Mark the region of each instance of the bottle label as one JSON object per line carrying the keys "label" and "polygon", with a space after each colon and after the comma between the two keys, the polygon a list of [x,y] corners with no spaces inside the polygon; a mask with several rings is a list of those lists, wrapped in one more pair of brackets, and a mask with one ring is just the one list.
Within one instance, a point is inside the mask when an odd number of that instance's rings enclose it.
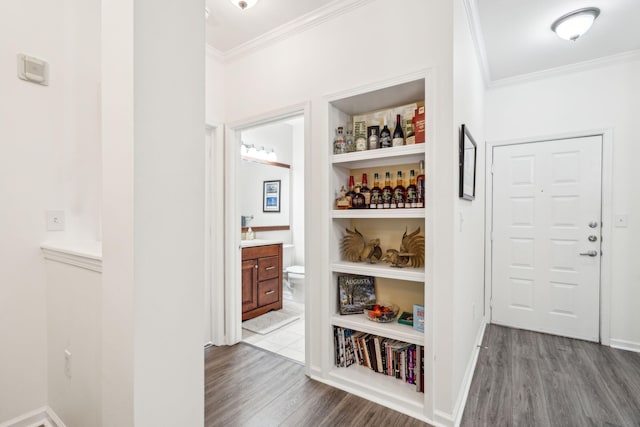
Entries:
{"label": "bottle label", "polygon": [[355,147],[356,151],[363,151],[367,150],[367,142],[365,138],[360,137],[356,140],[356,144]]}
{"label": "bottle label", "polygon": [[382,199],[383,208],[389,208],[391,207],[392,199],[393,201],[392,192],[389,190],[383,190],[381,199]]}
{"label": "bottle label", "polygon": [[405,206],[405,200],[403,192],[400,190],[398,190],[393,193],[392,207],[394,207],[393,205],[395,204],[397,208],[404,208]]}
{"label": "bottle label", "polygon": [[392,143],[392,145],[393,147],[402,146],[404,145],[404,138],[393,138]]}
{"label": "bottle label", "polygon": [[379,144],[380,148],[388,148],[392,146],[392,140],[390,135],[381,135],[380,138],[380,142]]}
{"label": "bottle label", "polygon": [[410,208],[415,208],[417,203],[417,194],[415,190],[415,188],[410,187],[407,189],[406,202],[406,206],[407,208],[412,207]]}
{"label": "bottle label", "polygon": [[413,136],[407,136],[405,144],[408,145],[414,145],[416,143],[415,140],[415,135],[411,135]]}
{"label": "bottle label", "polygon": [[370,205],[371,201],[371,193],[369,192],[363,192],[362,194],[364,195],[365,201],[365,205]]}
{"label": "bottle label", "polygon": [[369,137],[369,142],[368,142],[370,150],[379,148],[379,141],[377,136],[373,135]]}

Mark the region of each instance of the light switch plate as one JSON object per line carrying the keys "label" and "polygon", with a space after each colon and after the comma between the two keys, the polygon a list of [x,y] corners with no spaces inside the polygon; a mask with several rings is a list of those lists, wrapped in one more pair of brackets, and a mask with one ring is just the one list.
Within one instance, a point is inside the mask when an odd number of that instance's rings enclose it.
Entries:
{"label": "light switch plate", "polygon": [[47,211],[47,231],[64,231],[65,227],[65,215],[64,211]]}
{"label": "light switch plate", "polygon": [[615,223],[615,227],[620,228],[624,228],[628,227],[628,215],[626,214],[617,214],[619,215],[615,215],[615,220],[614,218]]}
{"label": "light switch plate", "polygon": [[41,59],[22,54],[17,54],[17,74],[20,79],[46,86],[49,84],[49,66],[48,62]]}

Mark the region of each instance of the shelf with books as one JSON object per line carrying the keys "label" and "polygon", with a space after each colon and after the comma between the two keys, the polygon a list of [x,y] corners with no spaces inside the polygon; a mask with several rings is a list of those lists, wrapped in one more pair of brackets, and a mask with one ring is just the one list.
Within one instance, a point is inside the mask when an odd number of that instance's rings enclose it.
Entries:
{"label": "shelf with books", "polygon": [[406,209],[358,209],[332,210],[332,218],[340,218],[381,219],[410,218],[425,218],[425,208],[412,208]]}
{"label": "shelf with books", "polygon": [[415,330],[410,326],[397,323],[397,319],[392,322],[386,323],[376,323],[365,318],[364,314],[354,314],[346,315],[334,314],[331,318],[332,325],[356,330],[402,341],[413,344],[424,345],[424,334]]}
{"label": "shelf with books", "polygon": [[416,163],[424,159],[425,151],[425,144],[414,144],[380,149],[360,151],[349,153],[332,155],[331,160],[333,165],[348,168],[356,168],[378,167],[391,165]]}
{"label": "shelf with books", "polygon": [[333,272],[373,276],[377,277],[402,280],[417,282],[425,282],[425,273],[423,268],[413,268],[409,267],[401,268],[392,267],[387,264],[372,264],[361,262],[360,263],[345,261],[336,261],[331,264],[331,268]]}

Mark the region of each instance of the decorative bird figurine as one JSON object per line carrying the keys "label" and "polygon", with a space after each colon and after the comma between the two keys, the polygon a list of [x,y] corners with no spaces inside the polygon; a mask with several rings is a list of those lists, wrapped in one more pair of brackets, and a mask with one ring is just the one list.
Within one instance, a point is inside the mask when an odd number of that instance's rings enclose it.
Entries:
{"label": "decorative bird figurine", "polygon": [[389,263],[394,267],[403,267],[408,266],[418,268],[424,266],[424,236],[418,235],[420,231],[420,226],[413,232],[408,235],[406,229],[403,235],[400,250],[389,249],[381,261]]}
{"label": "decorative bird figurine", "polygon": [[379,239],[372,239],[367,243],[363,235],[354,226],[354,231],[347,228],[345,229],[347,234],[343,237],[341,245],[342,254],[344,259],[354,262],[367,261],[373,264],[382,258],[382,252]]}

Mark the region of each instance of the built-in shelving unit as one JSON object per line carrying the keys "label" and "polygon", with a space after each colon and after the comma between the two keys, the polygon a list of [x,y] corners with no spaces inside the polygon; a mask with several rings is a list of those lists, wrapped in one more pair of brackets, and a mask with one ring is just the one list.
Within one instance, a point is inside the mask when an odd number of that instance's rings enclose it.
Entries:
{"label": "built-in shelving unit", "polygon": [[[347,186],[349,176],[367,173],[369,177],[369,188],[373,186],[373,173],[377,171],[382,179],[384,171],[390,171],[394,182],[397,170],[404,171],[406,187],[410,170],[417,170],[419,162],[427,160],[427,147],[432,129],[428,129],[426,143],[340,154],[333,154],[331,141],[327,141],[330,195],[331,208],[328,215],[330,235],[328,259],[330,272],[325,310],[327,342],[333,343],[333,327],[341,327],[424,347],[424,362],[425,384],[424,393],[417,392],[415,386],[389,376],[379,374],[366,367],[355,364],[346,368],[333,366],[334,354],[333,344],[325,350],[326,369],[323,378],[326,382],[420,419],[429,420],[433,416],[432,363],[432,349],[429,342],[432,326],[425,321],[425,332],[415,330],[410,326],[397,323],[378,323],[368,320],[363,314],[339,315],[337,278],[345,273],[375,277],[376,295],[383,294],[393,303],[400,306],[400,311],[413,311],[413,304],[429,305],[430,285],[427,279],[426,268],[394,267],[386,263],[350,262],[342,259],[340,245],[346,229],[358,229],[366,239],[379,238],[383,254],[389,249],[399,249],[403,233],[418,229],[428,239],[427,221],[428,205],[423,208],[385,209],[337,209],[334,200],[341,186]],[[337,126],[345,126],[351,122],[354,116],[424,101],[429,110],[428,76],[414,77],[410,79],[328,100],[329,110],[328,135],[333,136]]]}

